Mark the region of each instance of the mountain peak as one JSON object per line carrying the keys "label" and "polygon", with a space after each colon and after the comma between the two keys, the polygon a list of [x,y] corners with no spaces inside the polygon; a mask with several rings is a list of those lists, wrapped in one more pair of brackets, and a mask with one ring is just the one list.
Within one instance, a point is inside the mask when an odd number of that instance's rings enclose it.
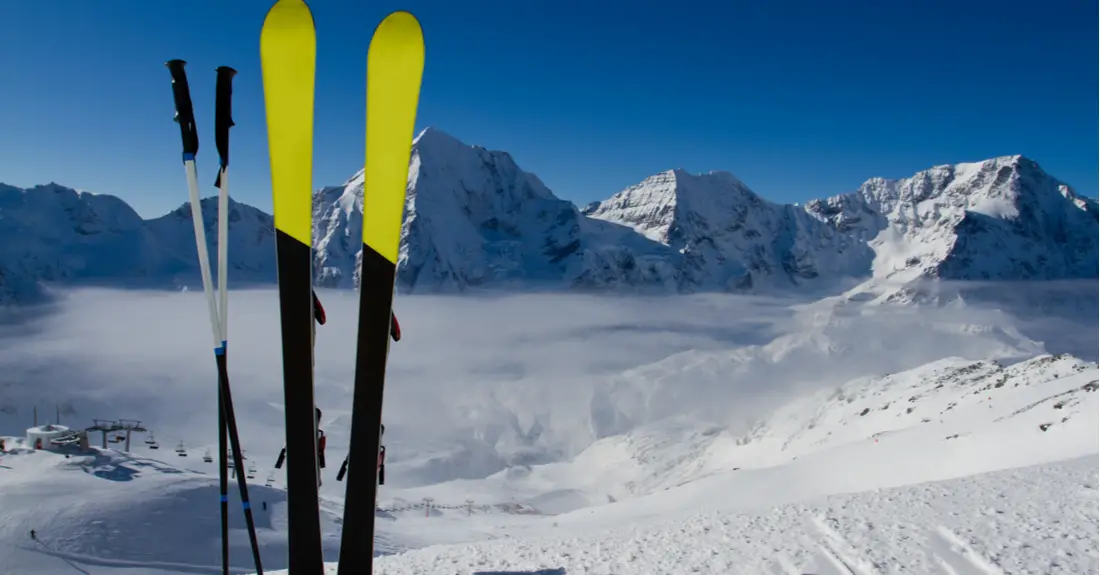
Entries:
{"label": "mountain peak", "polygon": [[841,232],[866,242],[877,252],[872,267],[872,277],[900,287],[914,281],[928,279],[981,280],[1044,280],[1097,277],[1097,202],[1077,196],[1070,187],[1045,173],[1037,162],[1018,154],[974,162],[935,166],[903,179],[870,179],[855,192],[809,202],[804,209]]}
{"label": "mountain peak", "polygon": [[[484,148],[474,145],[468,145],[447,133],[437,128],[430,126],[425,128],[414,138],[412,143],[414,154],[422,152],[436,156],[454,156],[460,154],[465,150],[484,150]],[[508,155],[504,152],[494,152],[494,153]]]}
{"label": "mountain peak", "polygon": [[434,140],[443,141],[450,141],[465,146],[461,141],[440,129],[433,126],[427,126],[418,134],[413,138],[413,146],[423,141],[430,141]]}
{"label": "mountain peak", "polygon": [[[469,146],[447,133],[433,126],[427,126],[412,139],[413,159],[415,163],[418,152],[422,150],[434,155],[449,155],[460,154],[462,149],[480,149],[476,146]],[[339,187],[353,189],[357,187],[361,190],[364,176],[364,169],[360,168]],[[315,191],[315,196],[326,189]]]}
{"label": "mountain peak", "polygon": [[697,216],[713,216],[719,213],[729,214],[743,204],[759,205],[765,202],[729,172],[717,171],[700,174],[692,174],[681,168],[675,168],[652,175],[644,180],[617,193],[607,200],[586,206],[585,213],[591,217],[630,226],[652,239],[668,244],[678,219],[691,219]]}
{"label": "mountain peak", "polygon": [[845,237],[840,237],[801,211],[764,200],[729,172],[719,170],[697,175],[678,168],[656,174],[600,203],[586,206],[584,213],[592,218],[628,226],[647,238],[672,248],[677,255],[681,286],[689,290],[705,286],[742,290],[755,288],[761,282],[791,286],[828,275],[852,275],[869,261],[868,249]]}

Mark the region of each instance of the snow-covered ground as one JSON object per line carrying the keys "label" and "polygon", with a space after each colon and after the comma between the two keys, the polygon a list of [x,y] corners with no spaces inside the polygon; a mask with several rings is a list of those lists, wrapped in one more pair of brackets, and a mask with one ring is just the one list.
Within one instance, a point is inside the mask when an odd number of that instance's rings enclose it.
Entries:
{"label": "snow-covered ground", "polygon": [[[0,573],[90,573],[155,573],[220,573],[219,501],[217,471],[205,474],[184,470],[168,458],[176,456],[168,445],[161,449],[161,460],[109,450],[69,456],[29,449],[12,437],[5,438],[9,451],[0,455]],[[249,486],[263,556],[286,556],[285,490],[264,486],[262,477]],[[230,492],[231,558],[237,572],[254,571],[235,481]],[[326,509],[322,523],[329,534],[335,532],[335,515]],[[326,543],[327,548],[338,549],[338,539]],[[30,529],[36,530],[37,539],[30,539]]]}
{"label": "snow-covered ground", "polygon": [[[1097,573],[1097,454],[1100,450],[1097,364],[1058,353],[1016,331],[1011,316],[963,306],[938,310],[721,296],[646,298],[528,295],[472,298],[399,297],[397,309],[406,337],[393,347],[386,407],[388,462],[377,531],[378,573],[484,574],[829,573]],[[31,406],[46,420],[61,406],[62,423],[81,428],[95,418],[135,418],[154,430],[162,448],[153,452],[135,435],[133,454],[97,450],[72,457],[23,449],[0,454],[0,573],[219,573],[217,475],[200,455],[216,442],[214,377],[201,295],[95,291],[71,292],[61,307],[0,330],[0,434],[9,448],[31,423]],[[250,483],[266,570],[286,568],[286,530],[281,473],[264,486],[282,442],[281,381],[274,293],[234,292],[230,307],[230,370],[244,446],[258,473]],[[318,332],[318,395],[333,461],[345,450],[354,339],[354,294],[322,292],[331,322]],[[326,470],[321,506],[327,560],[336,560],[343,486]],[[234,484],[231,489],[232,563],[241,574],[252,569]],[[181,440],[189,452],[185,459],[171,451]]]}
{"label": "snow-covered ground", "polygon": [[[937,573],[956,575],[985,575],[1014,573],[1075,574],[1097,573],[1097,457],[1091,455],[1066,461],[929,483],[816,498],[808,501],[741,510],[727,506],[730,500],[749,501],[754,495],[732,482],[710,486],[707,497],[714,506],[698,506],[699,501],[680,501],[676,491],[667,492],[666,502],[694,507],[692,514],[641,523],[620,516],[611,520],[598,510],[542,520],[536,535],[535,528],[516,535],[513,529],[500,529],[493,540],[426,548],[378,559],[376,573],[388,575],[436,574],[529,575],[588,574],[728,574],[751,573],[846,575]],[[859,475],[861,469],[847,469],[846,474]],[[333,563],[326,572],[337,573]]]}

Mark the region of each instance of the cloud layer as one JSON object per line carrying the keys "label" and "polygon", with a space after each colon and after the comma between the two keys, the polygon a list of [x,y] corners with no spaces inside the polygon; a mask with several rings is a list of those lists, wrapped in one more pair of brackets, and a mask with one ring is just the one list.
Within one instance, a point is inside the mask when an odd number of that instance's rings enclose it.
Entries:
{"label": "cloud layer", "polygon": [[[408,481],[418,483],[489,474],[514,461],[541,462],[574,455],[596,439],[673,417],[692,417],[736,430],[795,396],[854,377],[909,368],[950,355],[975,358],[1036,354],[1044,347],[1016,331],[1013,318],[997,311],[843,306],[829,300],[813,302],[725,295],[638,297],[530,294],[470,297],[398,296],[396,311],[402,323],[404,340],[391,346],[384,418],[391,458],[409,468]],[[56,404],[64,407],[63,423],[84,427],[94,419],[138,418],[154,429],[165,450],[181,441],[192,450],[216,445],[216,376],[212,354],[213,340],[202,294],[88,289],[68,292],[60,303],[0,327],[0,434],[20,434],[30,423],[32,406],[38,406],[41,419],[53,419]],[[283,396],[279,315],[275,289],[231,292],[229,333],[231,382],[243,444],[261,470],[270,469],[283,442]],[[354,292],[321,290],[330,323],[318,329],[316,395],[330,439],[328,458],[335,468],[345,450],[354,367],[358,299]],[[324,491],[338,494],[342,485],[329,481]],[[1094,326],[1075,340],[1095,339]]]}

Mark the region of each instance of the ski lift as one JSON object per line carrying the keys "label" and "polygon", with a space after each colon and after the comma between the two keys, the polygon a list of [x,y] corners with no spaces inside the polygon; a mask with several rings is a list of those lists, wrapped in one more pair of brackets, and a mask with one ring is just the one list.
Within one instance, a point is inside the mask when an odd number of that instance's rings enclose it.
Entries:
{"label": "ski lift", "polygon": [[[155,435],[151,432],[149,437],[145,440],[144,441],[145,444],[152,446],[156,445]],[[150,448],[154,448],[156,447],[152,447]]]}
{"label": "ski lift", "polygon": [[108,443],[120,443],[122,440],[121,436],[113,435],[108,438]]}
{"label": "ski lift", "polygon": [[212,463],[212,459],[209,448],[204,453],[203,458],[203,462],[208,463]]}
{"label": "ski lift", "polygon": [[175,451],[180,457],[186,457],[187,455],[183,442],[181,441]]}
{"label": "ski lift", "polygon": [[268,474],[268,475],[265,482],[265,487],[272,487],[272,486],[274,482],[275,476],[274,472],[272,472]]}
{"label": "ski lift", "polygon": [[159,445],[155,440],[148,444],[149,449],[159,449]]}
{"label": "ski lift", "polygon": [[115,442],[122,442],[125,440],[125,436],[121,434],[117,434],[115,437]]}

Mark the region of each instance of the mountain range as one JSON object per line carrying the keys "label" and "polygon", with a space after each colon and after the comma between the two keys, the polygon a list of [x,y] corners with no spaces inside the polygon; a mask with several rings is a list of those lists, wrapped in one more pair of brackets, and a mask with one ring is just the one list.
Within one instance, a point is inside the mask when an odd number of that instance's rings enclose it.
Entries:
{"label": "mountain range", "polygon": [[[404,292],[458,292],[479,288],[653,292],[834,290],[855,285],[884,299],[914,299],[928,280],[988,281],[1094,279],[1098,277],[1098,206],[1095,200],[1081,196],[1026,157],[1015,156],[933,167],[901,180],[870,178],[856,191],[796,205],[768,202],[727,171],[692,175],[678,168],[657,174],[606,199],[581,208],[557,197],[533,174],[523,171],[508,153],[465,144],[438,129],[427,128],[414,139],[396,281]],[[53,183],[26,189],[0,185],[0,303],[39,301],[49,285],[107,285],[195,289],[200,285],[189,204],[147,221],[118,197],[77,191]],[[314,191],[314,268],[316,285],[335,288],[356,287],[361,230],[363,171],[341,184]],[[229,232],[230,280],[234,285],[269,284],[276,281],[272,215],[232,200]],[[203,201],[207,235],[214,246],[216,202],[210,197]]]}

